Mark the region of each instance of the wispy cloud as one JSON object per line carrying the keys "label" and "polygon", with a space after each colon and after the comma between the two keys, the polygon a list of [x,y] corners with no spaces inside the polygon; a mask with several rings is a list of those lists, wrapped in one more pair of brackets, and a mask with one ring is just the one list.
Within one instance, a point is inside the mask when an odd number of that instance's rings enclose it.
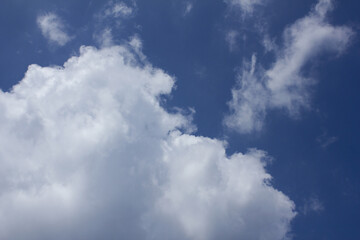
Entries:
{"label": "wispy cloud", "polygon": [[226,33],[225,39],[228,44],[230,52],[232,52],[236,50],[237,48],[237,41],[239,36],[239,32],[238,32],[234,30],[231,30]]}
{"label": "wispy cloud", "polygon": [[324,130],[323,134],[322,134],[316,138],[316,140],[320,145],[321,147],[325,149],[329,146],[339,140],[338,139],[338,138],[334,136],[329,136],[327,132],[325,131]]}
{"label": "wispy cloud", "polygon": [[187,15],[192,11],[193,7],[193,3],[189,1],[187,2],[185,2],[185,6],[183,15],[185,16]]}
{"label": "wispy cloud", "polygon": [[63,46],[71,40],[71,37],[66,33],[65,28],[65,27],[61,18],[55,14],[53,13],[49,13],[42,15],[38,16],[37,21],[37,23],[43,35],[49,42],[54,43],[58,45]]}
{"label": "wispy cloud", "polygon": [[111,2],[107,5],[109,6],[104,10],[104,16],[107,17],[113,17],[117,18],[121,17],[122,18],[126,18],[132,16],[134,12],[134,9],[123,2]]}
{"label": "wispy cloud", "polygon": [[316,197],[312,197],[308,199],[306,199],[304,204],[300,209],[301,213],[305,215],[306,215],[312,212],[315,213],[319,213],[325,210],[323,203]]}
{"label": "wispy cloud", "polygon": [[135,9],[136,5],[134,1],[132,6],[131,6],[121,1],[108,1],[105,5],[101,10],[94,15],[96,22],[96,27],[93,36],[94,40],[102,47],[108,47],[114,45],[118,42],[116,37],[119,33],[124,25],[124,22],[130,20],[135,14]]}
{"label": "wispy cloud", "polygon": [[253,13],[254,10],[256,6],[265,4],[268,0],[223,0],[232,7],[239,7],[243,13],[248,15]]}
{"label": "wispy cloud", "polygon": [[112,34],[112,30],[109,28],[105,28],[99,33],[94,35],[95,40],[98,42],[101,47],[110,47],[110,46],[114,45],[113,35]]}
{"label": "wispy cloud", "polygon": [[345,50],[348,45],[354,32],[348,26],[333,26],[326,21],[326,15],[333,7],[332,1],[328,0],[320,0],[317,4],[306,17],[300,19],[290,26],[286,28],[283,34],[284,43],[281,48],[273,48],[277,57],[271,67],[267,70],[262,69],[254,60],[250,69],[245,63],[242,74],[239,75],[237,85],[232,91],[232,99],[229,103],[231,114],[225,118],[225,125],[242,133],[248,133],[252,131],[261,129],[268,110],[276,108],[284,109],[293,116],[296,116],[301,108],[309,106],[309,97],[308,88],[314,83],[313,79],[306,77],[302,74],[303,67],[325,52],[340,54]]}

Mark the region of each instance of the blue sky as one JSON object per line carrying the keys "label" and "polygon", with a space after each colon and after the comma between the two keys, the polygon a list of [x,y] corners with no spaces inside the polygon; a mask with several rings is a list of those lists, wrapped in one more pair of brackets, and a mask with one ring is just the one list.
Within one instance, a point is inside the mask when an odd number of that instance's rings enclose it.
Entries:
{"label": "blue sky", "polygon": [[359,239],[360,232],[356,224],[360,221],[359,158],[358,137],[360,133],[359,94],[359,73],[360,52],[358,37],[360,4],[354,1],[310,0],[229,0],[107,1],[8,0],[0,2],[0,89],[0,166],[0,239],[9,239],[280,239]]}

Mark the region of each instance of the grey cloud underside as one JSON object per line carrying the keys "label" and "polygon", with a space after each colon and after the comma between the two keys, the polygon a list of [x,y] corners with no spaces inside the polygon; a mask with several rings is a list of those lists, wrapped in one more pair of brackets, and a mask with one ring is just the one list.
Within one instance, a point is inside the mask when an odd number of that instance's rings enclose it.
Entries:
{"label": "grey cloud underside", "polygon": [[318,57],[325,53],[341,54],[347,47],[353,35],[353,31],[348,26],[333,26],[326,21],[326,16],[333,7],[332,0],[320,0],[311,12],[305,17],[300,19],[290,26],[286,28],[283,34],[284,42],[282,48],[269,48],[269,44],[266,44],[267,48],[275,51],[275,61],[269,69],[264,69],[256,64],[256,58],[254,54],[251,63],[244,63],[243,72],[238,76],[237,84],[232,90],[232,99],[229,103],[230,113],[224,120],[225,125],[241,133],[249,133],[262,129],[267,112],[272,109],[284,109],[292,116],[296,116],[301,108],[307,108],[310,106],[308,88],[313,85],[315,81],[308,77],[304,76],[302,71],[305,66],[313,61]]}
{"label": "grey cloud underside", "polygon": [[286,196],[272,187],[270,183],[271,176],[265,172],[267,154],[258,150],[251,150],[247,153],[226,156],[223,141],[182,133],[193,128],[190,117],[179,112],[170,114],[159,103],[162,95],[170,94],[174,83],[173,78],[160,69],[154,68],[144,58],[135,39],[128,45],[104,48],[82,47],[79,56],[70,58],[62,67],[43,67],[31,65],[22,81],[9,92],[0,92],[0,239],[32,240],[59,239],[194,239],[198,240],[213,239],[258,239],[279,240],[284,238],[289,230],[289,223],[295,215],[293,202]]}

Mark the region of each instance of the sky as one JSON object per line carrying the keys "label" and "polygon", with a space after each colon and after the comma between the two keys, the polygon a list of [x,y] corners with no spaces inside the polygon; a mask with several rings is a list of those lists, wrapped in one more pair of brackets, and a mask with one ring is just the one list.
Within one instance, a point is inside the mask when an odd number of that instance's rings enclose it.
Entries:
{"label": "sky", "polygon": [[213,240],[217,239],[276,240],[315,240],[360,239],[360,201],[360,169],[358,141],[360,116],[359,108],[360,44],[358,38],[360,26],[360,3],[348,0],[125,0],[80,0],[74,1],[46,0],[2,0],[0,7],[0,239],[34,240],[93,239],[164,239]]}

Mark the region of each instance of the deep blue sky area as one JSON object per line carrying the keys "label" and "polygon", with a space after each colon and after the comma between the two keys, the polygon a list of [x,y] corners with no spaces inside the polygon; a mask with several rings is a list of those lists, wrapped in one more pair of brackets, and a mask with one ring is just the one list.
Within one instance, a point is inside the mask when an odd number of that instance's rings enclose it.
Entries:
{"label": "deep blue sky area", "polygon": [[[92,1],[88,0],[67,1],[59,0],[2,0],[0,4],[0,86],[3,91],[8,91],[22,79],[30,63],[43,66],[62,65],[70,56],[77,55],[81,45],[101,46],[94,36],[107,27],[111,27],[115,44],[121,44],[135,35],[142,40],[144,54],[150,63],[176,78],[176,87],[163,104],[170,110],[179,107],[185,109],[193,108],[195,112],[193,121],[197,128],[196,135],[227,140],[228,144],[228,153],[245,152],[250,148],[263,149],[274,159],[266,168],[273,178],[271,184],[295,202],[297,215],[292,222],[292,238],[298,240],[353,240],[360,239],[360,158],[359,138],[360,108],[360,43],[359,39],[360,19],[360,2],[348,0],[335,1],[334,8],[326,21],[335,26],[345,25],[351,28],[354,34],[348,47],[342,54],[324,54],[304,67],[304,73],[317,81],[310,88],[310,106],[301,110],[297,116],[290,116],[285,109],[268,110],[262,131],[240,134],[224,126],[223,119],[230,112],[227,104],[231,99],[231,91],[244,64],[255,52],[258,64],[269,69],[275,58],[274,53],[265,51],[262,42],[263,31],[279,46],[283,46],[283,30],[299,19],[307,15],[317,1],[311,0],[271,0],[263,6],[258,6],[250,16],[243,16],[240,9],[229,7],[223,0],[193,0],[191,12],[184,14],[187,1],[173,0],[136,0],[136,7],[131,1],[125,2],[135,9],[133,16],[123,20],[120,26],[115,26],[113,22],[105,20],[101,23],[96,17],[106,6],[107,0]],[[37,24],[37,16],[51,11],[60,16],[71,39],[65,46],[58,46],[44,38]],[[225,36],[230,31],[236,31],[238,35],[235,48],[231,50]],[[323,206],[317,210],[304,210],[314,198]]]}

